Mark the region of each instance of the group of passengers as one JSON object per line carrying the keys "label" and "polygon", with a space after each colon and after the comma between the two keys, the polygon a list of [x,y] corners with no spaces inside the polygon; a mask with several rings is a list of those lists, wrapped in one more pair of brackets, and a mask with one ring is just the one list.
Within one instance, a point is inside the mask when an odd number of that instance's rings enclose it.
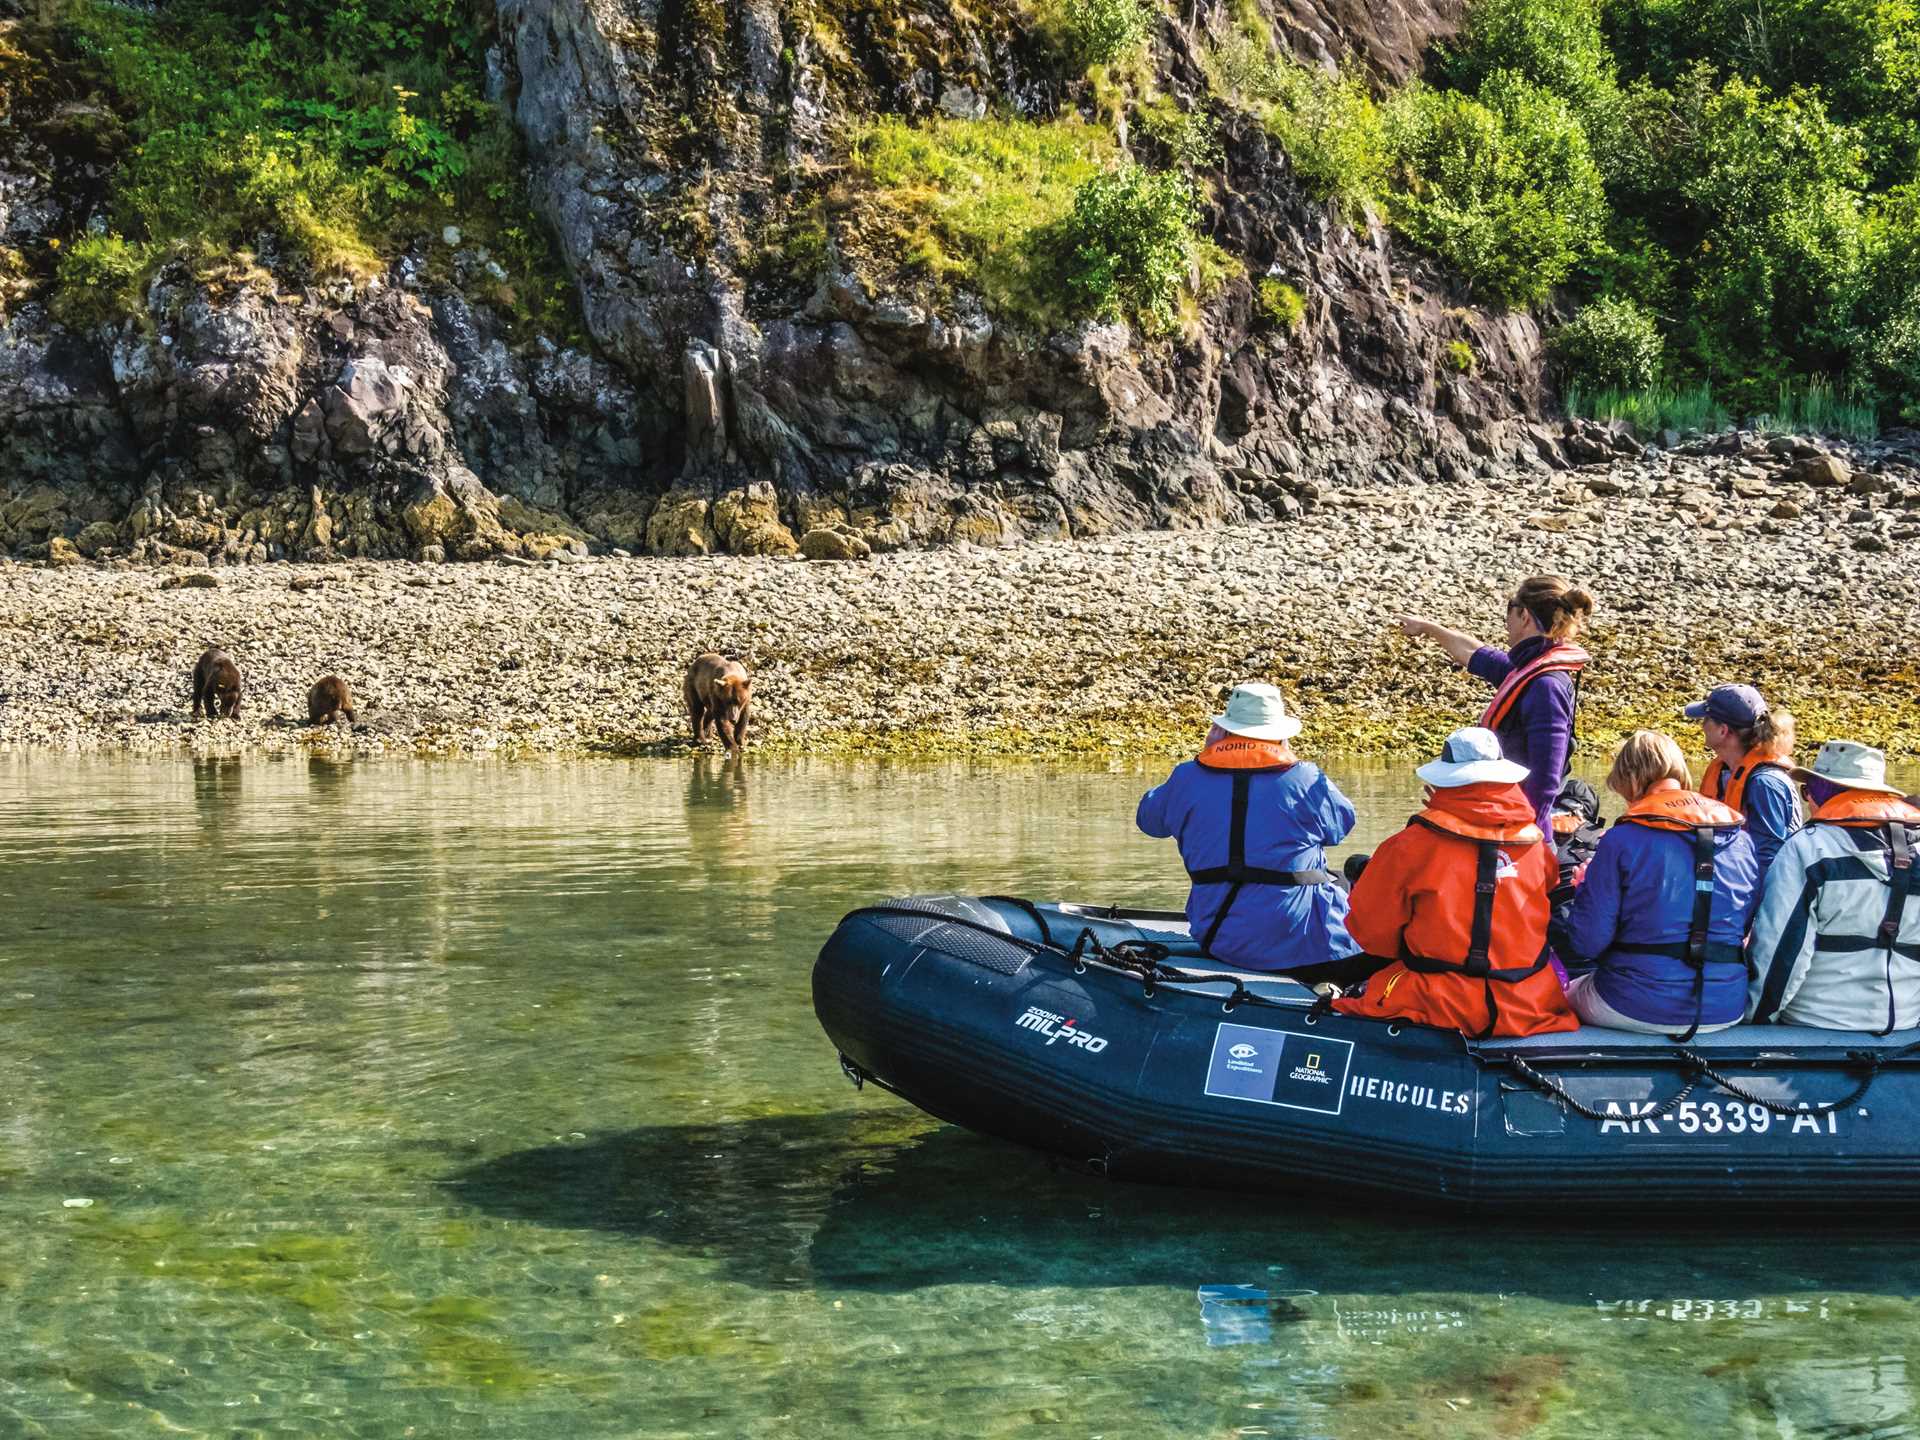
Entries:
{"label": "group of passengers", "polygon": [[1302,726],[1273,685],[1238,685],[1200,753],[1141,799],[1137,824],[1148,836],[1177,839],[1192,884],[1186,914],[1204,954],[1239,968],[1284,973],[1320,991],[1340,1012],[1452,1028],[1480,1038],[1573,1030],[1583,1023],[1681,1039],[1748,1021],[1887,1033],[1920,1025],[1920,800],[1887,784],[1883,752],[1848,740],[1827,740],[1809,769],[1794,765],[1792,721],[1748,685],[1723,685],[1685,710],[1713,757],[1697,790],[1683,748],[1668,734],[1637,730],[1618,747],[1606,784],[1627,807],[1608,829],[1590,788],[1565,778],[1585,651],[1576,643],[1594,602],[1561,576],[1529,578],[1507,605],[1505,651],[1414,616],[1398,622],[1409,636],[1428,638],[1496,690],[1477,725],[1453,732],[1438,757],[1415,771],[1426,787],[1425,807],[1369,857],[1350,857],[1342,877],[1329,872],[1324,848],[1344,841],[1356,821],[1355,808],[1322,771],[1289,748]]}

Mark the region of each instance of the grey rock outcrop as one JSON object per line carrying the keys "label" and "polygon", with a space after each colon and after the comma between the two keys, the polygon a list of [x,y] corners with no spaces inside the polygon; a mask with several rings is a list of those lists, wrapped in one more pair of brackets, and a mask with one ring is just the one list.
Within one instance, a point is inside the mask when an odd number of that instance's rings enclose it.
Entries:
{"label": "grey rock outcrop", "polygon": [[[570,556],[596,546],[670,554],[795,553],[820,533],[875,551],[1297,517],[1314,507],[1326,481],[1358,473],[1399,484],[1583,464],[1610,444],[1546,425],[1540,334],[1531,317],[1476,308],[1439,269],[1372,224],[1350,225],[1306,195],[1266,130],[1226,114],[1204,228],[1248,269],[1220,287],[1174,339],[1091,322],[1040,335],[1006,323],[965,292],[934,298],[862,257],[817,179],[840,164],[849,122],[873,114],[976,117],[991,109],[1045,120],[1084,100],[1078,81],[1010,5],[928,4],[903,17],[794,9],[780,0],[499,0],[490,92],[509,108],[528,147],[530,191],[573,278],[589,345],[518,335],[483,297],[488,260],[446,226],[372,278],[293,281],[250,259],[217,276],[168,265],[147,286],[138,315],[109,324],[62,323],[39,295],[0,305],[0,552],[191,564],[284,558]],[[1402,80],[1458,23],[1462,0],[1269,0],[1274,29],[1302,57]],[[0,146],[0,245],[79,226],[102,213],[102,166],[58,165],[20,139]],[[807,268],[768,278],[766,239],[808,206],[824,215],[825,244]],[[1205,94],[1185,19],[1164,23],[1154,53],[1167,91],[1199,105]],[[1299,325],[1276,324],[1255,301],[1266,277],[1306,298]],[[436,242],[455,251],[450,273],[421,259]]]}

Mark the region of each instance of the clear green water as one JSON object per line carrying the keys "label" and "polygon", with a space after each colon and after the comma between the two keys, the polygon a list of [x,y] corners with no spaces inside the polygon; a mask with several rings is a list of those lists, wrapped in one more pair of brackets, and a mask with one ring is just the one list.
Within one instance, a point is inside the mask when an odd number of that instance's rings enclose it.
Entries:
{"label": "clear green water", "polygon": [[[1920,1249],[1906,1236],[1839,1226],[1712,1234],[1558,1225],[1486,1228],[1298,1202],[1103,1185],[847,1086],[809,1012],[808,966],[843,911],[878,895],[948,888],[1177,903],[1173,854],[1130,830],[1141,774],[698,762],[537,766],[87,761],[0,756],[0,1435],[709,1436],[1902,1436],[1920,1429]],[[1415,798],[1400,774],[1344,770],[1373,839],[1399,824]],[[1203,1312],[1207,1284],[1259,1286],[1266,1304]]]}

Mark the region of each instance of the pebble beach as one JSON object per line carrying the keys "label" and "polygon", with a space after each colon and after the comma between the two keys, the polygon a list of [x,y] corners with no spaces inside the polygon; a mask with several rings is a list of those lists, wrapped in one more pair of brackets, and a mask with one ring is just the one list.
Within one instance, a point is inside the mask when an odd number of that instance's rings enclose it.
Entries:
{"label": "pebble beach", "polygon": [[[1260,527],[880,554],[861,561],[593,556],[540,563],[263,565],[201,570],[0,563],[0,748],[209,754],[307,749],[330,754],[640,755],[690,749],[679,684],[687,661],[706,648],[738,654],[754,673],[754,752],[891,756],[1150,756],[1193,747],[1230,684],[1251,677],[1278,682],[1306,721],[1303,747],[1353,753],[1418,749],[1474,715],[1486,691],[1391,623],[1404,611],[1497,639],[1505,594],[1529,572],[1559,570],[1599,598],[1580,720],[1581,747],[1596,752],[1637,724],[1681,730],[1675,707],[1722,680],[1750,680],[1796,713],[1802,743],[1844,733],[1909,757],[1919,752],[1920,477],[1909,457],[1833,460],[1821,474],[1790,445],[1750,438],[1709,453],[1670,453],[1477,488],[1360,486],[1323,492],[1304,518]],[[190,718],[190,669],[213,643],[234,655],[246,685],[240,719],[211,723]],[[347,678],[362,705],[357,725],[307,726],[307,688],[329,671]]]}

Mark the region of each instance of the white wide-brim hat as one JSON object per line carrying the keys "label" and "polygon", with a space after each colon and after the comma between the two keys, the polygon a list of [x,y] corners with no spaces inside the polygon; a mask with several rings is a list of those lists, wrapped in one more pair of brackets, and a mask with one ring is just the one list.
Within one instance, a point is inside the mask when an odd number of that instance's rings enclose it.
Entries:
{"label": "white wide-brim hat", "polygon": [[1252,682],[1239,685],[1232,690],[1224,713],[1212,717],[1212,723],[1227,732],[1253,739],[1283,741],[1295,737],[1302,730],[1302,721],[1288,712],[1282,692],[1270,684]]}
{"label": "white wide-brim hat", "polygon": [[1842,788],[1902,796],[1902,790],[1885,782],[1886,762],[1884,752],[1860,743],[1842,740],[1830,740],[1823,744],[1811,769],[1796,766],[1791,772],[1795,779],[1802,782],[1817,778]]}
{"label": "white wide-brim hat", "polygon": [[1503,758],[1498,739],[1491,730],[1481,727],[1466,727],[1455,731],[1447,738],[1440,757],[1418,768],[1415,773],[1418,778],[1436,788],[1452,788],[1480,783],[1518,783],[1531,772],[1525,767]]}

